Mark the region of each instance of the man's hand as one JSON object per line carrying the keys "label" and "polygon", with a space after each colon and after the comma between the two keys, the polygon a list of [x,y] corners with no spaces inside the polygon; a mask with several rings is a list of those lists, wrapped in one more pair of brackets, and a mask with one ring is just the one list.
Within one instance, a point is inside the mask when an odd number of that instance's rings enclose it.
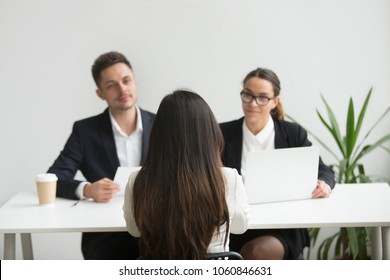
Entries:
{"label": "man's hand", "polygon": [[323,181],[318,179],[316,188],[312,193],[312,198],[325,198],[329,197],[331,188]]}
{"label": "man's hand", "polygon": [[107,178],[103,178],[103,179],[97,181],[91,184],[89,184],[85,185],[84,190],[84,196],[87,198],[91,198],[95,200],[97,202],[109,202],[115,195],[120,189],[119,185]]}

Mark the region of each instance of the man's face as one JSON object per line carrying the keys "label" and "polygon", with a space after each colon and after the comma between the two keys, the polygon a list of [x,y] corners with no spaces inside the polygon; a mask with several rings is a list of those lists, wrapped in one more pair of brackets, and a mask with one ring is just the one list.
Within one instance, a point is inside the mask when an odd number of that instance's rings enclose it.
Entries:
{"label": "man's face", "polygon": [[136,80],[132,71],[126,64],[122,63],[117,63],[109,67],[108,67],[101,72],[101,78],[99,83],[99,87],[96,91],[97,95],[102,99],[106,101],[109,107],[113,113],[124,111],[126,111],[133,108],[137,100],[138,95],[137,90],[137,85]]}

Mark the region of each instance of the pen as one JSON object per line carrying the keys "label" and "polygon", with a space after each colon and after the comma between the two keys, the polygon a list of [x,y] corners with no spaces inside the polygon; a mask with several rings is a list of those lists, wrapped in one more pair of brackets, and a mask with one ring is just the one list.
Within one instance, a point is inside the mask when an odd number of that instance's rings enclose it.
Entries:
{"label": "pen", "polygon": [[71,207],[73,207],[77,205],[80,201],[80,200],[76,201]]}

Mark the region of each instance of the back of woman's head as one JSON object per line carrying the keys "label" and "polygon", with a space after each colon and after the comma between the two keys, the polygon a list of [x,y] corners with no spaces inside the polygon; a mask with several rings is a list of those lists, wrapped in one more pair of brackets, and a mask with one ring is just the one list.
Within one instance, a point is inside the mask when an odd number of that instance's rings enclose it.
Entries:
{"label": "back of woman's head", "polygon": [[[279,96],[280,94],[281,89],[281,85],[280,81],[278,77],[272,70],[264,68],[258,68],[246,74],[248,75],[243,79],[243,84],[245,87],[245,84],[249,79],[254,77],[257,78],[269,81],[272,85],[273,86],[274,96]],[[278,105],[271,111],[271,115],[276,118],[282,120],[284,119],[285,113],[284,115],[284,110],[281,102],[279,98],[279,100]]]}
{"label": "back of woman's head", "polygon": [[140,244],[141,253],[145,258],[158,259],[199,259],[204,258],[215,229],[218,229],[221,224],[228,221],[228,212],[225,197],[224,181],[221,169],[221,153],[223,146],[223,137],[213,114],[206,102],[196,93],[184,90],[180,90],[167,95],[162,101],[157,112],[150,138],[147,158],[134,184],[134,210],[136,222],[141,233]]}

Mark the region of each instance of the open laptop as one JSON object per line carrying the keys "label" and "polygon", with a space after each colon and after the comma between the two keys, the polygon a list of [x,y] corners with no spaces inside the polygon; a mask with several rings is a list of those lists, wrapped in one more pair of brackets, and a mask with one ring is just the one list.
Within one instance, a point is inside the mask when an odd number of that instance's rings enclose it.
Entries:
{"label": "open laptop", "polygon": [[140,170],[141,167],[139,166],[135,167],[118,167],[118,168],[115,175],[114,180],[115,183],[119,184],[120,188],[120,191],[116,194],[119,195],[124,195],[124,193],[126,186],[128,182],[129,176],[133,171]]}
{"label": "open laptop", "polygon": [[319,148],[315,146],[306,147],[279,149],[255,152],[248,152],[247,157],[245,183],[249,203],[254,204],[307,199],[311,198],[311,193],[316,187],[318,175],[319,153]]}

